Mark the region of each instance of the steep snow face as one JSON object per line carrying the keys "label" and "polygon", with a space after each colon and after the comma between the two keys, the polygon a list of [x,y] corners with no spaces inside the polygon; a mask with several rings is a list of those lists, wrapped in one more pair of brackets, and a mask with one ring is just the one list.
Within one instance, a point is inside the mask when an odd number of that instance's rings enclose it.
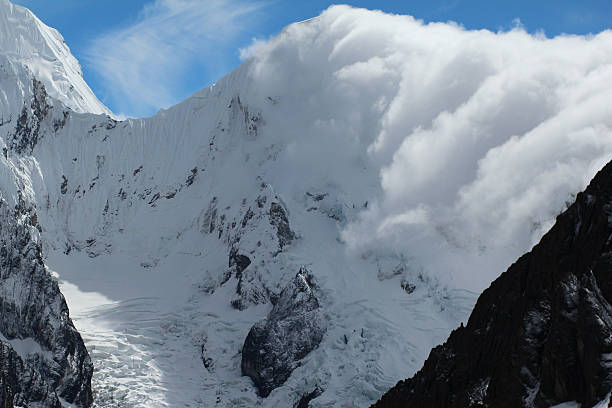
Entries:
{"label": "steep snow face", "polygon": [[[591,38],[539,40],[520,32],[501,34],[468,32],[445,24],[424,25],[413,19],[334,6],[317,19],[293,25],[219,83],[148,119],[117,121],[107,116],[74,112],[52,97],[37,110],[28,105],[23,127],[17,119],[0,127],[6,152],[0,189],[17,203],[19,190],[36,206],[47,265],[59,275],[60,283],[96,366],[93,382],[98,406],[285,406],[312,398],[310,406],[365,406],[379,398],[385,390],[420,367],[431,347],[443,340],[457,323],[466,318],[480,288],[530,245],[572,193],[582,188],[612,151],[611,121],[608,80],[612,78],[609,32]],[[262,399],[249,378],[241,376],[241,352],[250,329],[270,313],[303,265],[312,273],[324,335],[313,349]],[[8,107],[20,118],[24,101],[35,98],[40,87],[31,75],[6,92],[27,97]],[[24,77],[25,67],[8,57],[3,82]],[[558,60],[569,50],[578,51],[579,58]],[[525,78],[524,66],[540,67]],[[455,278],[469,271],[472,281]],[[551,77],[549,67],[564,66]],[[525,65],[524,55],[538,63]],[[509,187],[494,190],[495,181]],[[529,188],[534,178],[542,188]]]}
{"label": "steep snow face", "polygon": [[[78,62],[71,53],[63,38],[58,31],[45,25],[32,12],[25,8],[11,3],[7,0],[0,0],[0,49],[2,54],[9,57],[13,62],[23,64],[40,81],[44,84],[49,94],[76,112],[85,112],[110,114],[109,110],[98,100],[84,80],[81,68]],[[19,101],[12,99],[9,104],[14,104]]]}
{"label": "steep snow face", "polygon": [[[269,407],[296,401],[316,390],[326,390],[316,399],[324,404],[364,405],[374,400],[404,372],[416,369],[430,347],[442,340],[454,323],[468,313],[476,294],[444,287],[408,267],[408,260],[393,252],[355,255],[348,251],[339,233],[366,205],[367,198],[377,190],[377,175],[364,170],[358,159],[341,175],[330,175],[330,180],[353,173],[361,175],[361,181],[345,184],[307,176],[290,185],[283,181],[294,170],[284,157],[291,141],[267,130],[271,122],[279,119],[281,102],[249,96],[251,80],[249,63],[215,85],[180,104],[149,119],[118,122],[103,116],[70,113],[66,116],[52,103],[31,154],[8,148],[8,158],[28,158],[25,168],[41,223],[47,264],[58,273],[77,327],[82,333],[97,368],[92,381],[99,406],[175,406],[184,404],[248,406],[259,403]],[[302,266],[309,268],[317,285],[320,323],[326,330],[303,360],[292,363],[283,383],[262,400],[248,377],[242,377],[240,352],[252,326],[263,319]]]}

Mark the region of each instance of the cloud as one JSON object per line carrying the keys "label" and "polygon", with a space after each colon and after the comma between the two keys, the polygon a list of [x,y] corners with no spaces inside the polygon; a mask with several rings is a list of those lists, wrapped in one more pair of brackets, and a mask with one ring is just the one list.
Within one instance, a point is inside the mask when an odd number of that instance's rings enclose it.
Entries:
{"label": "cloud", "polygon": [[243,61],[251,56],[260,49],[261,49],[267,44],[266,40],[256,38],[252,38],[251,42],[248,46],[239,48],[239,57],[241,61]]}
{"label": "cloud", "polygon": [[358,210],[343,228],[342,236],[352,250],[365,255],[392,250],[406,258],[413,259],[431,274],[454,285],[481,289],[539,240],[565,207],[612,155],[612,30],[592,36],[562,36],[550,39],[526,33],[520,24],[505,32],[469,31],[455,24],[426,23],[412,18],[335,5],[315,19],[293,25],[261,47],[248,63],[256,101],[271,96],[282,103],[265,118],[267,132],[289,146],[279,159],[287,168],[275,181],[281,190],[300,188],[334,192],[350,214],[354,204]]}
{"label": "cloud", "polygon": [[[144,7],[136,23],[131,26],[102,34],[92,42],[87,52],[86,61],[105,82],[104,90],[105,96],[115,102],[116,110],[123,111],[130,115],[147,113],[160,107],[167,107],[186,96],[181,94],[182,75],[197,75],[202,78],[202,87],[206,84],[204,78],[216,74],[219,69],[225,70],[229,57],[223,53],[233,41],[256,20],[257,13],[265,4],[261,2],[245,2],[238,0],[157,0]],[[189,72],[195,65],[203,72]]]}

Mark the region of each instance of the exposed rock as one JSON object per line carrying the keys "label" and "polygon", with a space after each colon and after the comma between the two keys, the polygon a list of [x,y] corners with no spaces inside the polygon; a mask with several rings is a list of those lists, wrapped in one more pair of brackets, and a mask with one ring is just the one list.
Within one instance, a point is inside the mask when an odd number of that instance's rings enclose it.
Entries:
{"label": "exposed rock", "polygon": [[311,198],[312,198],[313,201],[320,201],[325,199],[329,194],[327,193],[316,193],[306,192],[306,195]]}
{"label": "exposed rock", "polygon": [[230,102],[228,107],[232,112],[232,122],[238,123],[242,122],[244,126],[244,134],[254,138],[258,136],[258,128],[262,121],[261,113],[258,111],[254,112],[250,112],[248,107],[242,103],[239,95],[235,95]]}
{"label": "exposed rock", "polygon": [[302,396],[298,402],[294,405],[294,408],[308,408],[311,401],[313,400],[322,394],[324,390],[318,386],[317,385],[313,391],[303,395]]}
{"label": "exposed rock", "polygon": [[68,182],[67,178],[63,175],[62,176],[62,183],[60,186],[60,190],[61,194],[65,195],[67,193],[68,189]]}
{"label": "exposed rock", "polygon": [[239,277],[237,282],[235,295],[230,302],[233,308],[240,310],[245,310],[251,305],[263,304],[270,302],[270,294],[268,293],[264,284],[255,273],[250,274],[245,274]]}
{"label": "exposed rock", "polygon": [[239,254],[236,248],[230,249],[228,278],[233,274],[236,278],[238,280],[236,288],[236,295],[231,301],[231,306],[239,310],[244,310],[251,304],[265,303],[268,299],[266,293],[261,293],[260,285],[253,285],[252,283],[253,275],[246,275],[242,272],[252,263],[249,257],[245,255]]}
{"label": "exposed rock", "polygon": [[295,277],[282,291],[279,298],[266,319],[254,325],[249,332],[242,350],[242,374],[250,377],[257,388],[260,396],[267,397],[271,391],[284,383],[303,358],[319,345],[325,332],[319,302],[315,294],[312,277],[308,271],[302,267]]}
{"label": "exposed rock", "polygon": [[16,124],[15,132],[11,141],[11,149],[19,154],[26,153],[31,153],[38,141],[41,124],[49,112],[51,108],[47,101],[47,94],[44,85],[39,81],[33,78],[33,96],[29,107],[24,106]]}
{"label": "exposed rock", "polygon": [[243,271],[252,263],[248,256],[244,255],[238,253],[237,249],[233,248],[230,252],[228,266],[235,269],[236,276],[241,276]]}
{"label": "exposed rock", "polygon": [[193,183],[198,172],[198,168],[196,167],[194,167],[191,171],[191,173],[187,178],[185,182],[186,187],[187,186],[191,186]]}
{"label": "exposed rock", "polygon": [[411,379],[398,382],[374,407],[429,407],[433,408],[490,407],[500,408],[523,407],[544,408],[567,401],[577,401],[587,408],[604,399],[612,388],[612,265],[612,163],[608,163],[593,180],[586,190],[578,195],[575,203],[558,217],[554,226],[531,251],[523,256],[485,290],[478,300],[466,326],[453,331],[446,343],[433,349],[423,368]]}
{"label": "exposed rock", "polygon": [[409,294],[413,293],[416,288],[416,286],[410,282],[404,279],[402,279],[400,283],[401,288],[407,293]]}
{"label": "exposed rock", "polygon": [[21,357],[7,344],[0,340],[0,407],[5,408],[10,408],[22,406],[26,407],[32,405],[53,408],[61,408],[62,406],[54,390],[31,365],[24,363]]}
{"label": "exposed rock", "polygon": [[277,229],[277,233],[279,245],[281,249],[286,246],[290,244],[295,237],[295,235],[290,228],[288,218],[284,209],[279,203],[273,202],[270,206],[269,216],[271,224]]}
{"label": "exposed rock", "polygon": [[226,241],[229,246],[229,268],[224,271],[219,284],[224,286],[231,278],[235,278],[236,289],[235,294],[230,300],[231,306],[242,311],[253,305],[275,302],[281,291],[286,281],[282,282],[271,276],[275,261],[285,246],[290,244],[296,236],[290,227],[288,217],[279,197],[275,195],[270,185],[260,182],[261,192],[249,207],[244,199],[242,203],[241,212],[236,216],[229,215],[216,209],[220,205],[215,201],[202,216],[204,232],[209,231],[211,223],[215,222],[215,227],[219,232],[218,237]]}
{"label": "exposed rock", "polygon": [[[45,268],[38,239],[38,231],[30,225],[35,214],[34,210],[23,201],[13,210],[0,197],[0,317],[0,332],[9,342],[25,340],[33,342],[40,347],[40,352],[34,352],[24,356],[19,356],[23,361],[21,366],[15,358],[8,360],[11,364],[7,379],[21,379],[19,391],[13,387],[12,395],[23,395],[24,401],[43,401],[43,399],[30,400],[26,398],[39,398],[40,383],[30,371],[33,371],[48,384],[44,407],[55,407],[51,402],[59,396],[69,402],[88,408],[92,402],[91,378],[93,371],[93,366],[81,337],[74,327],[69,316],[68,308],[56,282]],[[15,400],[16,405],[28,405],[19,403]]]}
{"label": "exposed rock", "polygon": [[207,337],[204,337],[204,338],[200,340],[201,354],[201,359],[204,366],[209,372],[214,370],[214,362],[212,358],[208,356],[208,354],[206,346],[207,341]]}
{"label": "exposed rock", "polygon": [[209,233],[213,233],[216,227],[217,219],[217,203],[218,199],[217,197],[213,197],[210,203],[208,208],[205,213],[202,225],[202,232]]}
{"label": "exposed rock", "polygon": [[253,218],[254,214],[251,208],[249,207],[243,218],[241,222],[241,227],[244,228],[245,228],[250,219]]}
{"label": "exposed rock", "polygon": [[316,193],[306,192],[306,199],[307,211],[316,211],[342,224],[347,223],[347,215],[344,209],[349,207],[337,198],[326,192],[325,193],[321,192]]}
{"label": "exposed rock", "polygon": [[53,128],[55,132],[57,132],[65,126],[68,120],[70,113],[69,111],[63,111],[63,115],[61,118],[53,120]]}

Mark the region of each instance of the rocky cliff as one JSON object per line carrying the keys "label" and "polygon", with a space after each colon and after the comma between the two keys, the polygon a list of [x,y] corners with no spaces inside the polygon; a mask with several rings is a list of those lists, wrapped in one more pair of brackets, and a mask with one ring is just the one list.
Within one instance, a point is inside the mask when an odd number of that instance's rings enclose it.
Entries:
{"label": "rocky cliff", "polygon": [[421,370],[409,380],[401,381],[375,404],[376,408],[403,407],[457,408],[462,407],[547,407],[567,401],[576,401],[588,408],[609,397],[612,384],[612,161],[600,171],[587,188],[565,212],[558,216],[554,226],[531,251],[520,258],[481,295],[466,325],[453,331],[446,343],[433,349]]}
{"label": "rocky cliff", "polygon": [[242,373],[252,379],[261,396],[267,397],[272,390],[282,385],[289,377],[294,369],[300,365],[299,361],[319,345],[325,332],[325,328],[319,303],[314,291],[313,277],[306,268],[301,268],[297,275],[282,291],[274,307],[265,320],[254,325],[249,332],[242,350],[241,363]]}
{"label": "rocky cliff", "polygon": [[2,355],[0,359],[2,382],[5,389],[0,398],[0,406],[8,406],[12,403],[23,407],[36,402],[42,407],[59,407],[58,396],[69,402],[85,408],[92,404],[91,378],[93,371],[93,365],[81,337],[73,325],[69,315],[68,308],[56,282],[44,265],[38,236],[36,211],[24,202],[16,208],[10,208],[5,199],[0,199],[0,327],[2,345]]}
{"label": "rocky cliff", "polygon": [[[0,406],[47,407],[61,407],[61,400],[82,407],[90,407],[93,400],[91,385],[93,365],[80,335],[75,328],[69,315],[68,307],[57,281],[46,266],[43,255],[41,234],[42,230],[27,165],[32,162],[31,153],[44,134],[49,135],[63,126],[67,113],[62,104],[49,98],[44,84],[36,79],[26,67],[0,55],[0,67],[3,71],[1,87],[4,96],[11,95],[14,99],[2,104],[0,110],[4,120],[2,124],[3,138],[0,143],[3,153],[0,159],[0,339],[1,346],[0,365],[1,386]],[[5,4],[0,3],[0,19],[4,18]],[[15,109],[19,109],[19,115],[11,115]],[[61,118],[54,118],[57,113]]]}

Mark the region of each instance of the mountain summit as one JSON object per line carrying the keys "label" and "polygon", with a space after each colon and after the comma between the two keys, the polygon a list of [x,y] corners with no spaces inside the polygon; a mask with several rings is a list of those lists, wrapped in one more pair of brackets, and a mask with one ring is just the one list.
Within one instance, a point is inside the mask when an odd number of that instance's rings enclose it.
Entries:
{"label": "mountain summit", "polygon": [[[14,63],[19,63],[26,67],[33,76],[45,86],[46,90],[51,97],[60,101],[67,107],[76,112],[83,112],[111,114],[110,110],[100,102],[83,79],[83,74],[79,63],[71,53],[61,34],[56,30],[47,26],[42,22],[28,9],[11,3],[7,0],[0,0],[0,54]],[[0,60],[6,75],[6,60]],[[18,101],[1,101],[5,104],[14,104]]]}

